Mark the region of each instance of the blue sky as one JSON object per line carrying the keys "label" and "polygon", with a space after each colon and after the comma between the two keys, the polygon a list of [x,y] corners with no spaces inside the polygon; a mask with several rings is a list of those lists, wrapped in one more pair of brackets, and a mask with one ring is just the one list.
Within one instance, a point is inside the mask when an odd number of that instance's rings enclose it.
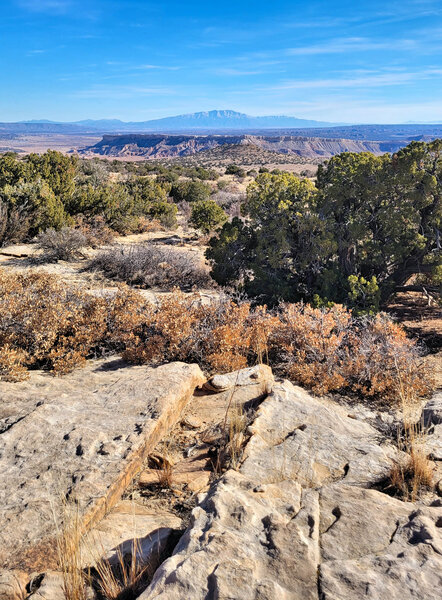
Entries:
{"label": "blue sky", "polygon": [[32,119],[75,120],[87,118],[119,118],[125,120],[142,120],[203,110],[232,109],[254,115],[283,114],[313,119],[346,122],[442,122],[442,0],[366,0],[245,2],[241,0],[218,2],[205,1],[93,0],[2,0],[0,12],[0,121]]}

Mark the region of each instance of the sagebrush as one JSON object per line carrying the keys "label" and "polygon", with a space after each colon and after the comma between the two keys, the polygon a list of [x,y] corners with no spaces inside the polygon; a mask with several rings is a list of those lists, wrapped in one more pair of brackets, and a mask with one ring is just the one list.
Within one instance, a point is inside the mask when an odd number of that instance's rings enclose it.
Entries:
{"label": "sagebrush", "polygon": [[100,270],[108,277],[130,284],[134,284],[144,288],[148,288],[160,286],[164,289],[171,290],[175,287],[185,290],[189,290],[195,286],[212,287],[213,282],[204,266],[200,264],[200,259],[187,251],[171,248],[162,248],[153,244],[128,247],[118,246],[102,251],[91,262],[89,268],[93,270]]}

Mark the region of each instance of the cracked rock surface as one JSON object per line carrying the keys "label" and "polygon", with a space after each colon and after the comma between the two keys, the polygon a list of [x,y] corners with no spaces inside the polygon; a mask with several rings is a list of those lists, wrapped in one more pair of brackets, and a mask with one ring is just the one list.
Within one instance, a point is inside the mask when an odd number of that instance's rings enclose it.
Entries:
{"label": "cracked rock surface", "polygon": [[345,408],[330,400],[314,398],[302,389],[285,382],[274,384],[272,391],[259,407],[239,472],[230,470],[215,483],[193,511],[190,524],[171,557],[160,566],[148,588],[139,596],[143,600],[358,600],[365,598],[376,600],[439,600],[442,587],[442,503],[436,499],[431,506],[403,502],[371,488],[388,474],[394,462],[402,459],[401,453],[366,422],[350,417]]}

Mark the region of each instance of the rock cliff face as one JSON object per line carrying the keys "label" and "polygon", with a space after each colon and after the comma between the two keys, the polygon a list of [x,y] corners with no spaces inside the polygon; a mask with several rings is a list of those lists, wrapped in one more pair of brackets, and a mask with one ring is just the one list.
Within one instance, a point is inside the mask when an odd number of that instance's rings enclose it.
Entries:
{"label": "rock cliff face", "polygon": [[102,140],[93,146],[84,149],[81,153],[120,157],[128,157],[133,156],[151,158],[166,158],[191,155],[225,145],[253,145],[268,151],[285,154],[311,158],[320,157],[329,157],[345,151],[352,152],[362,152],[366,151],[378,154],[395,151],[405,144],[398,142],[377,142],[328,138],[292,136],[233,135],[232,135],[105,135]]}

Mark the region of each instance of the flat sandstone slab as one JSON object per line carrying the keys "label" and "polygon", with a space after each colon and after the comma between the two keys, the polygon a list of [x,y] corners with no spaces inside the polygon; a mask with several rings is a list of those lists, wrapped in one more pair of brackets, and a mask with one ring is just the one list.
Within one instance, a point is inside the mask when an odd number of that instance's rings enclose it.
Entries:
{"label": "flat sandstone slab", "polygon": [[196,387],[204,383],[205,378],[197,365],[173,363],[157,367],[129,366],[119,360],[108,358],[88,363],[86,367],[62,378],[55,378],[46,373],[34,372],[28,381],[16,384],[0,381],[0,568],[49,569],[55,559],[55,520],[60,521],[63,514],[62,499],[76,499],[81,518],[85,525],[102,517],[117,501],[147,455],[176,422]]}

